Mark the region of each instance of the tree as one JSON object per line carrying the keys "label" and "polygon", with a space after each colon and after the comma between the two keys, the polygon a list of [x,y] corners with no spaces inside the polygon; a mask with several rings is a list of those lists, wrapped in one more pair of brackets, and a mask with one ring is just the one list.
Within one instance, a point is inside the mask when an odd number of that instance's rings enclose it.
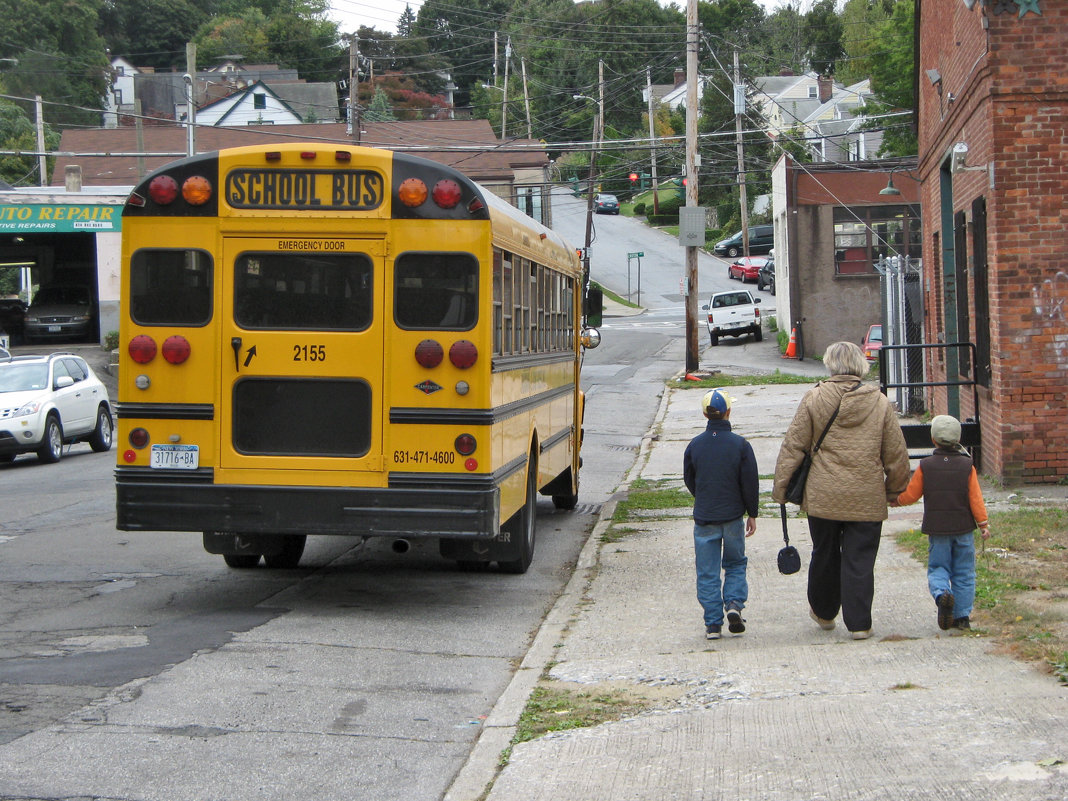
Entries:
{"label": "tree", "polygon": [[[37,150],[36,127],[34,123],[18,105],[0,98],[0,150],[19,150],[32,153]],[[13,186],[40,185],[39,166],[39,159],[33,155],[22,156],[6,155],[0,157],[0,179]],[[50,126],[45,125],[45,150],[56,150],[59,145],[61,135]]]}
{"label": "tree", "polygon": [[878,26],[889,18],[893,10],[896,0],[847,0],[841,14],[843,30],[842,46],[845,56],[836,66],[836,77],[845,84],[849,85],[870,77],[872,65],[871,56],[882,51],[885,44],[873,35]]}
{"label": "tree", "polygon": [[821,75],[834,76],[837,62],[845,55],[842,43],[843,31],[842,21],[836,12],[835,0],[817,0],[810,11],[805,16],[806,33],[805,37],[809,64],[812,70]]}
{"label": "tree", "polygon": [[[882,43],[880,50],[871,56],[872,70],[871,74],[872,88],[876,100],[865,104],[862,111],[866,114],[881,114],[893,111],[911,110],[915,109],[913,47],[914,39],[914,0],[899,0],[895,5],[891,17],[875,28],[874,37]],[[868,127],[885,127],[882,144],[879,151],[879,156],[898,156],[915,155],[918,150],[917,136],[911,121],[888,123],[884,120],[871,120]]]}
{"label": "tree", "polygon": [[248,63],[265,63],[269,61],[270,49],[267,33],[268,19],[259,9],[249,8],[244,11],[242,15],[233,17],[215,17],[200,26],[193,39],[197,46],[197,59],[199,64],[212,64],[221,61],[223,56],[239,56]]}
{"label": "tree", "polygon": [[185,44],[191,41],[199,26],[208,20],[208,16],[190,0],[108,0],[101,13],[99,31],[111,53],[125,56],[136,66],[165,70],[174,67],[185,67]]}
{"label": "tree", "polygon": [[386,121],[392,121],[396,119],[391,110],[389,99],[380,85],[375,90],[373,99],[369,107],[364,113],[364,120],[375,122]]}

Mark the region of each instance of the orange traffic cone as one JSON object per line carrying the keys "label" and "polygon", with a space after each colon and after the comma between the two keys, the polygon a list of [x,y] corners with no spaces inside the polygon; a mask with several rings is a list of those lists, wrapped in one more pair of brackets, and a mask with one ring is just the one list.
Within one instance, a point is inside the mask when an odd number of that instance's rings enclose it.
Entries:
{"label": "orange traffic cone", "polygon": [[787,349],[782,358],[794,359],[797,358],[796,327],[791,332]]}

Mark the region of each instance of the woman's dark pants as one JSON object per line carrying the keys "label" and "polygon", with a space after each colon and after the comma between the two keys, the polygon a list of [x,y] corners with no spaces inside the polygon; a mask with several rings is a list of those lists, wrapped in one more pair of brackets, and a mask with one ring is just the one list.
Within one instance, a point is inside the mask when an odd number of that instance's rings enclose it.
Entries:
{"label": "woman's dark pants", "polygon": [[874,567],[880,541],[882,521],[837,521],[810,516],[808,520],[813,547],[808,578],[808,598],[812,611],[822,619],[833,620],[841,609],[844,624],[849,631],[864,631],[872,628],[871,609],[874,593]]}

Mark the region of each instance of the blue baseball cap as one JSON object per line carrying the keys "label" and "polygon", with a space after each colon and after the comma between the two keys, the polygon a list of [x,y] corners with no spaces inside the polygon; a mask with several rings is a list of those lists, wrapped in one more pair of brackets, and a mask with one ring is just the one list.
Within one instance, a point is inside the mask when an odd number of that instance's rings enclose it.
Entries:
{"label": "blue baseball cap", "polygon": [[725,390],[717,388],[709,391],[703,396],[701,405],[703,413],[707,415],[710,411],[714,413],[723,414],[730,410],[733,399],[727,394]]}

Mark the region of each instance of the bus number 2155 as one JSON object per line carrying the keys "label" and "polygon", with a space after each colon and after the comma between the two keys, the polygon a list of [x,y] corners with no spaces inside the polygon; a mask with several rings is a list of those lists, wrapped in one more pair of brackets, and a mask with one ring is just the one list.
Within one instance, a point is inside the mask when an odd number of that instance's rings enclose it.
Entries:
{"label": "bus number 2155", "polygon": [[293,361],[298,361],[325,362],[327,357],[325,345],[293,345]]}

